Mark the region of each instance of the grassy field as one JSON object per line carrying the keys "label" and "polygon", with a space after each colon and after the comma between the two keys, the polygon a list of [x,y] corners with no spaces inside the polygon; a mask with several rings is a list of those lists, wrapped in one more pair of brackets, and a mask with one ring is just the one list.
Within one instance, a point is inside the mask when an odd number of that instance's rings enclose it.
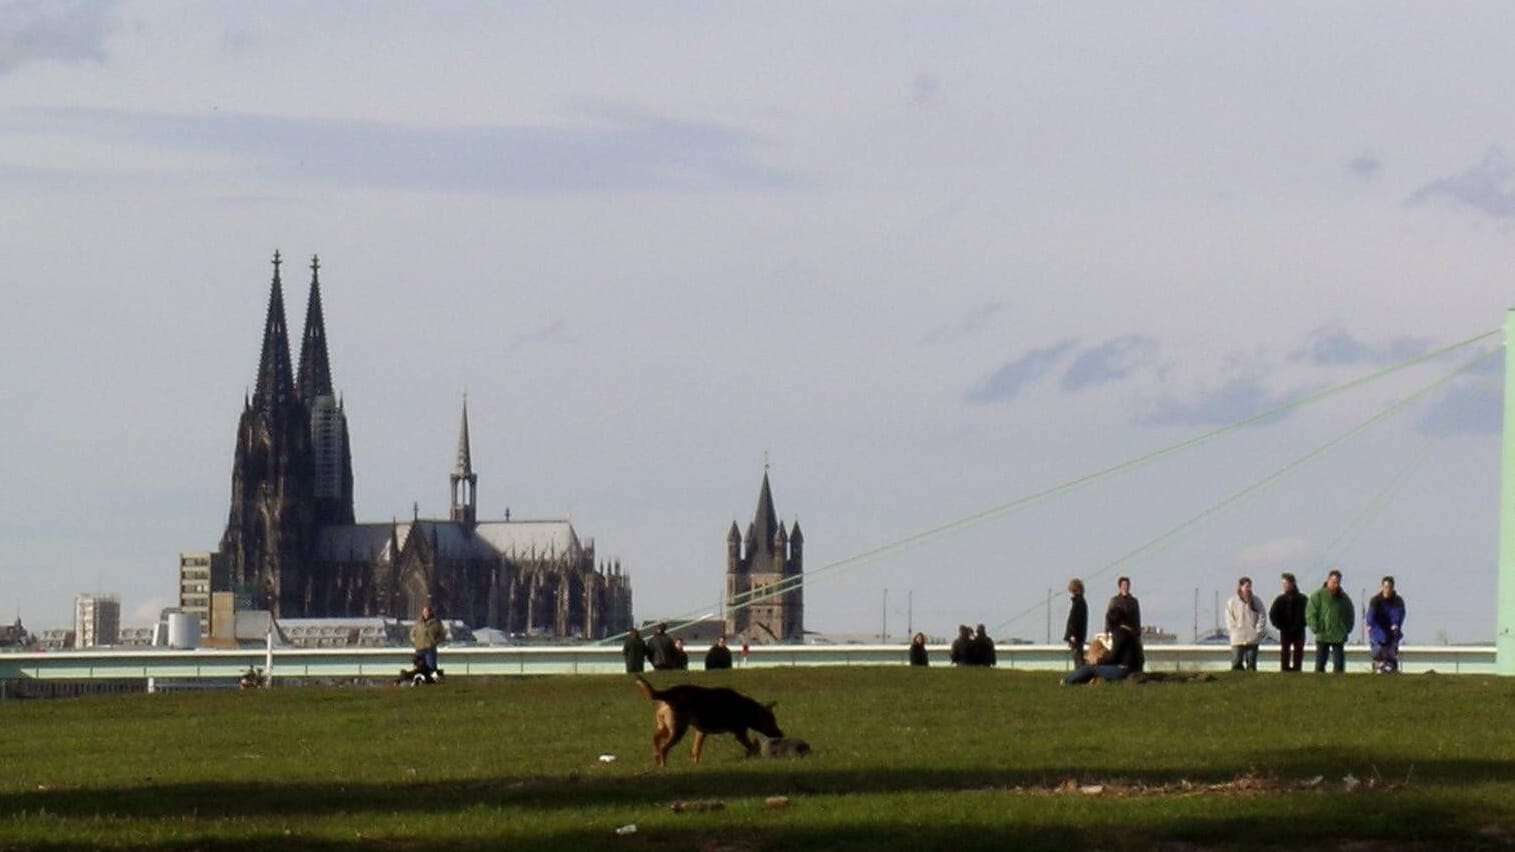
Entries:
{"label": "grassy field", "polygon": [[[804,760],[746,760],[730,736],[711,739],[700,766],[690,766],[685,739],[662,771],[651,768],[651,706],[623,677],[555,677],[452,683],[436,688],[293,688],[240,692],[130,696],[0,703],[0,849],[444,848],[457,850],[546,849],[1160,849],[1261,848],[1396,849],[1507,848],[1515,841],[1515,680],[1477,677],[1224,675],[1214,682],[1061,687],[1049,673],[901,668],[794,668],[686,675],[694,683],[734,685],[777,706],[785,732],[810,740],[817,752]],[[720,810],[675,812],[672,802],[719,800]]]}

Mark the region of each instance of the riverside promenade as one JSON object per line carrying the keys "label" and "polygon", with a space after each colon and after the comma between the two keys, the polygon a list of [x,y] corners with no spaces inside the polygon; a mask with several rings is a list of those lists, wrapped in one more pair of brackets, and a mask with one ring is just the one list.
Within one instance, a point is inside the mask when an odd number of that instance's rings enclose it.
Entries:
{"label": "riverside promenade", "polygon": [[[274,683],[358,681],[392,678],[410,663],[412,653],[408,648],[272,648],[174,650],[159,648],[10,653],[0,654],[0,683],[30,680],[69,681],[152,681],[163,686],[233,682],[250,669],[269,669]],[[447,677],[510,676],[625,673],[619,646],[585,644],[554,646],[443,646],[440,658]],[[818,666],[906,666],[906,645],[826,645],[754,646],[745,661],[738,658],[736,667]],[[1478,646],[1407,646],[1401,649],[1402,673],[1496,674],[1494,645]],[[1152,644],[1145,647],[1149,671],[1221,671],[1229,669],[1229,648],[1221,644]],[[1070,668],[1067,649],[1060,645],[998,645],[999,669],[1065,672]],[[1361,645],[1347,646],[1347,672],[1369,672],[1368,648]],[[1277,671],[1276,646],[1264,648],[1258,667],[1264,673]],[[933,666],[947,666],[948,646],[928,646]],[[699,670],[704,649],[692,649],[693,669]],[[1313,647],[1306,653],[1306,668],[1313,664]]]}

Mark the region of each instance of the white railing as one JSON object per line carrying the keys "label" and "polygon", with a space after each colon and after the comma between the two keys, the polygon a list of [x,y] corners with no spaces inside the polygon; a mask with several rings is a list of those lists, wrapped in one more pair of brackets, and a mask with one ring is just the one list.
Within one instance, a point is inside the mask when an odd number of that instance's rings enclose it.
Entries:
{"label": "white railing", "polygon": [[[176,650],[157,648],[108,649],[0,654],[0,680],[229,680],[267,664],[267,650],[261,648]],[[448,677],[562,674],[605,674],[625,672],[620,650],[615,646],[580,645],[572,646],[526,646],[442,647],[441,664]],[[273,648],[273,673],[277,679],[355,679],[390,678],[409,665],[412,653],[405,648]],[[744,662],[737,654],[737,667],[811,666],[822,665],[867,666],[906,665],[906,646],[884,645],[755,646]],[[1411,646],[1400,649],[1401,667],[1407,673],[1434,671],[1445,674],[1495,674],[1495,647],[1489,646]],[[1229,650],[1226,646],[1153,644],[1145,647],[1149,670],[1223,670],[1229,668]],[[1066,671],[1071,667],[1067,650],[1061,645],[1001,645],[996,649],[1000,669]],[[1347,646],[1347,671],[1364,672],[1370,668],[1366,646]],[[1264,647],[1258,663],[1262,671],[1278,670],[1277,646]],[[947,646],[929,646],[931,665],[947,666]],[[702,669],[703,648],[691,652],[691,668]],[[1313,668],[1314,647],[1306,647],[1305,669]]]}

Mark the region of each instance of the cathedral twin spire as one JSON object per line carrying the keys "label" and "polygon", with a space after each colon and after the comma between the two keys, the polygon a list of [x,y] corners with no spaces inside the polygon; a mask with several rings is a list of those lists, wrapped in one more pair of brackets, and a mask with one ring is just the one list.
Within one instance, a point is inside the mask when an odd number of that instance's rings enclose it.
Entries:
{"label": "cathedral twin spire", "polygon": [[293,369],[290,354],[290,343],[281,280],[281,254],[276,251],[273,260],[274,271],[269,297],[256,388],[250,405],[275,418],[284,412],[291,401],[296,399],[308,406],[317,396],[331,395],[333,390],[318,280],[319,260],[312,257],[312,279],[300,356],[300,369],[297,376]]}
{"label": "cathedral twin spire", "polygon": [[334,393],[325,331],[319,282],[319,259],[313,255],[311,263],[312,275],[300,355],[300,365],[296,383],[297,392],[301,401],[308,405],[318,396],[329,396]]}
{"label": "cathedral twin spire", "polygon": [[253,407],[268,415],[276,417],[283,413],[294,396],[294,377],[289,354],[289,341],[280,274],[281,257],[276,250],[273,261],[274,271],[267,311],[256,387],[252,401]]}

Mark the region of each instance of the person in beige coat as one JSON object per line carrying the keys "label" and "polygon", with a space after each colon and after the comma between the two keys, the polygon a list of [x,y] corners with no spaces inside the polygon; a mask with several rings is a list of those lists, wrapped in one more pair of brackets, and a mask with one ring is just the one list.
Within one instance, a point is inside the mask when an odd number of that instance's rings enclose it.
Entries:
{"label": "person in beige coat", "polygon": [[1253,594],[1251,578],[1243,576],[1238,581],[1237,593],[1228,600],[1226,607],[1226,622],[1232,654],[1232,671],[1256,671],[1259,646],[1267,634],[1267,612],[1261,600]]}

